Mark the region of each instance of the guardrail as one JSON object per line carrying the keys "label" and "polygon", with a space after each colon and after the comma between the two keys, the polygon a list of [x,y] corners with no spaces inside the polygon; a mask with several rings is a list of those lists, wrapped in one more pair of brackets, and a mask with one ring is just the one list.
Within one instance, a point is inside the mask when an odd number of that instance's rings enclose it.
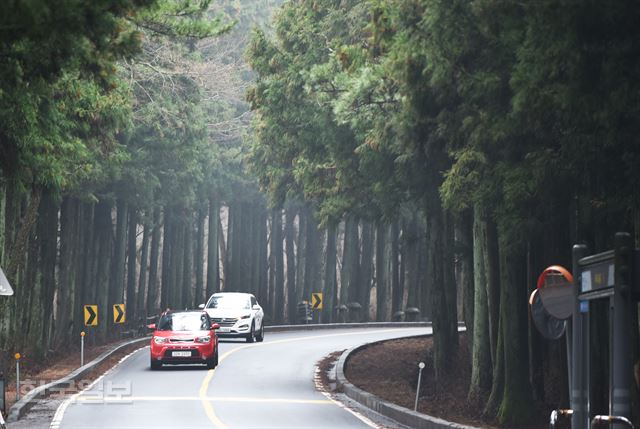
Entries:
{"label": "guardrail", "polygon": [[275,325],[271,326],[265,325],[265,332],[305,331],[313,330],[334,329],[363,328],[388,328],[395,327],[399,328],[414,327],[428,327],[432,326],[432,322],[428,321],[422,322],[379,322],[357,323],[343,323],[321,324],[280,325]]}

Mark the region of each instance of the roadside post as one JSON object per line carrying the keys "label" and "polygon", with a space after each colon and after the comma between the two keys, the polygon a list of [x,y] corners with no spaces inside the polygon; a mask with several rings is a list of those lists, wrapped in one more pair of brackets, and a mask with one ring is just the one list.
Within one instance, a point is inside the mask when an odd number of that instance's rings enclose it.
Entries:
{"label": "roadside post", "polygon": [[414,406],[414,411],[417,411],[419,396],[421,384],[421,380],[422,372],[425,367],[425,363],[421,361],[418,365],[419,369],[418,381],[417,385],[415,401]]}
{"label": "roadside post", "polygon": [[0,372],[0,415],[6,413],[6,405],[5,407],[6,400],[6,396],[5,394],[6,390],[5,383],[4,374],[1,369]]}
{"label": "roadside post", "polygon": [[16,360],[16,402],[20,400],[20,364],[21,354],[17,352],[14,356]]}
{"label": "roadside post", "polygon": [[85,333],[83,330],[80,334],[81,338],[81,354],[80,352],[81,358],[81,362],[80,367],[84,366],[84,343]]}

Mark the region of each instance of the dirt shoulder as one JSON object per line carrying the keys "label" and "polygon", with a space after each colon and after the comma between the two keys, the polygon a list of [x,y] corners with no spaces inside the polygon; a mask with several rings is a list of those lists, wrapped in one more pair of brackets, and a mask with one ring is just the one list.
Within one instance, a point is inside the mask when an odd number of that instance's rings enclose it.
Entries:
{"label": "dirt shoulder", "polygon": [[[345,367],[345,375],[352,384],[385,400],[413,410],[418,378],[418,364],[423,361],[426,365],[423,371],[418,408],[419,412],[454,422],[485,428],[498,428],[497,422],[485,420],[482,415],[482,409],[475,407],[466,400],[471,372],[469,353],[465,336],[461,334],[459,354],[453,358],[456,370],[445,382],[438,385],[434,382],[433,360],[431,356],[432,338],[426,337],[393,340],[371,345],[352,354]],[[547,427],[546,418],[531,425],[513,427],[519,429],[541,429]]]}

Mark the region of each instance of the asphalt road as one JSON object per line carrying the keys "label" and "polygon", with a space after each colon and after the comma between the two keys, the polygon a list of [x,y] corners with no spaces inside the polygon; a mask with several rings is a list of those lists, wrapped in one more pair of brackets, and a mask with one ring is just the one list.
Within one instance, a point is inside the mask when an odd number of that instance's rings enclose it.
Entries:
{"label": "asphalt road", "polygon": [[220,340],[220,365],[214,370],[207,371],[204,366],[168,366],[159,371],[149,370],[149,349],[145,348],[132,354],[88,389],[61,405],[51,425],[52,429],[70,429],[107,428],[111,429],[148,428],[232,429],[251,428],[360,428],[381,427],[375,416],[373,421],[333,400],[329,396],[317,390],[314,381],[316,363],[329,353],[376,340],[429,333],[431,328],[367,328],[359,329],[306,331],[280,333],[267,333],[263,343],[247,344],[239,340]]}

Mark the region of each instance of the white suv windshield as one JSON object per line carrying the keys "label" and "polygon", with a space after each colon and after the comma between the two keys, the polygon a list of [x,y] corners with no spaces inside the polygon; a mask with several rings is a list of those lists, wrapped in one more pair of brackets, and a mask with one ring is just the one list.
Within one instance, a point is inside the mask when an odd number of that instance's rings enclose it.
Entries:
{"label": "white suv windshield", "polygon": [[251,309],[250,300],[247,296],[224,295],[220,295],[216,296],[214,295],[207,305],[207,308],[220,309]]}

